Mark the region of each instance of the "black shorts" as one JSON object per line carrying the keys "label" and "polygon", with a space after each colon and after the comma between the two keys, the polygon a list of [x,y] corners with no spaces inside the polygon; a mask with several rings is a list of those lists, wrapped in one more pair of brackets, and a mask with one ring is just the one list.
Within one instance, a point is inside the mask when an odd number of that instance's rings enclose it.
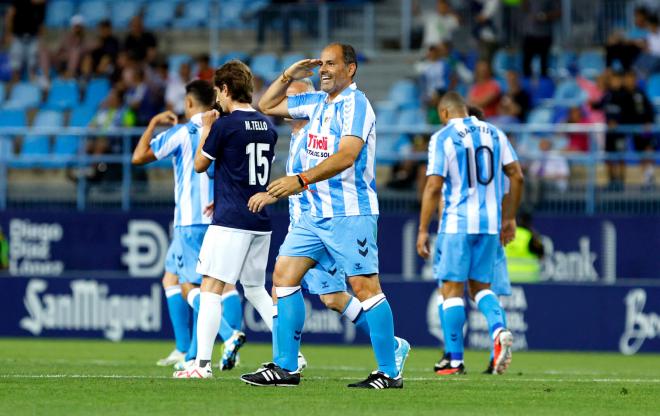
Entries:
{"label": "black shorts", "polygon": [[607,134],[606,137],[605,148],[606,152],[622,152],[626,151],[627,143],[627,138],[625,135],[613,134]]}

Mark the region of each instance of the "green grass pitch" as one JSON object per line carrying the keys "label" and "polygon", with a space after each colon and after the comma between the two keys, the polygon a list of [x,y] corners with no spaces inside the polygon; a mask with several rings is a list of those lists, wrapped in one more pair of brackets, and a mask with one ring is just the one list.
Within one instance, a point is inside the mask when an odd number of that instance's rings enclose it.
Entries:
{"label": "green grass pitch", "polygon": [[[241,373],[255,369],[260,363],[269,359],[270,345],[248,343],[241,352],[242,365],[230,372],[215,371],[213,380],[171,380],[172,369],[155,366],[155,361],[168,353],[173,343],[128,341],[120,343],[84,340],[0,339],[0,415],[199,415],[378,415],[454,415],[498,414],[515,415],[627,415],[660,415],[660,357],[656,355],[623,356],[615,354],[517,352],[508,373],[502,376],[481,375],[487,360],[487,352],[468,352],[465,358],[469,375],[440,378],[430,371],[439,354],[438,350],[414,347],[406,366],[404,390],[358,391],[344,387],[347,383],[364,378],[375,365],[369,346],[306,346],[302,349],[310,363],[300,386],[293,388],[262,388],[245,385],[237,378]],[[220,346],[216,344],[215,357],[219,356]]]}

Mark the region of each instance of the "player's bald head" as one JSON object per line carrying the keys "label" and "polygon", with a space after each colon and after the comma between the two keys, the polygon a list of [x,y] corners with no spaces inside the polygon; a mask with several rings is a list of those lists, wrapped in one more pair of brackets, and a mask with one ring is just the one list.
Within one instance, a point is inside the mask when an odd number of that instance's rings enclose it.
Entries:
{"label": "player's bald head", "polygon": [[468,116],[468,111],[466,103],[462,96],[455,92],[451,91],[443,95],[438,105],[438,112],[443,123],[445,123],[451,118],[463,118]]}
{"label": "player's bald head", "polygon": [[307,92],[314,92],[315,90],[314,84],[312,82],[310,78],[304,78],[299,80],[293,81],[287,89],[286,94],[289,95],[294,95]]}

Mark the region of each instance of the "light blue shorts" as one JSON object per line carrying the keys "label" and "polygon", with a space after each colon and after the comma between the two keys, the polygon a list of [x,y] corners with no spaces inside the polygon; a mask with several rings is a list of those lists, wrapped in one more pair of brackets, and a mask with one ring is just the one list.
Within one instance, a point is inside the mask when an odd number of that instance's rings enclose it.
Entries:
{"label": "light blue shorts", "polygon": [[166,265],[166,271],[178,275],[180,283],[189,283],[199,285],[201,284],[202,276],[196,272],[198,257],[208,225],[192,225],[190,226],[179,226],[174,228],[174,232],[173,239],[167,254]]}
{"label": "light blue shorts", "polygon": [[352,216],[328,218],[313,217],[307,213],[303,213],[300,219],[293,227],[287,235],[279,251],[279,256],[298,257],[308,257],[319,263],[327,256],[334,260],[338,268],[344,272],[345,276],[369,275],[378,273],[377,222],[378,216]]}
{"label": "light blue shorts", "polygon": [[[511,296],[511,286],[508,274],[507,264],[503,246],[498,245],[494,269],[491,285],[491,290],[498,296]],[[433,276],[438,282],[438,286],[442,288],[442,281],[439,274],[440,260],[440,251],[442,238],[442,234],[438,234],[435,245],[433,261]]]}
{"label": "light blue shorts", "polygon": [[439,258],[436,276],[441,280],[446,281],[465,282],[469,279],[485,283],[492,283],[497,253],[497,248],[500,244],[498,235],[482,234],[451,234],[441,233],[439,237],[440,244],[436,246],[440,251],[435,253]]}

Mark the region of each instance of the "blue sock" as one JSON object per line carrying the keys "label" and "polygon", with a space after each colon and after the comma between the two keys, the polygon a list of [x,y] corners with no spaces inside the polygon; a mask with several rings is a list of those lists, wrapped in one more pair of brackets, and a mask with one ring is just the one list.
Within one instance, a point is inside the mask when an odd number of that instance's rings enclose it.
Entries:
{"label": "blue sock", "polygon": [[276,292],[278,296],[278,313],[277,346],[279,354],[276,360],[276,364],[287,371],[296,371],[298,366],[297,361],[300,345],[301,335],[303,330],[306,310],[302,293],[299,286],[297,287],[277,287]]}
{"label": "blue sock", "polygon": [[172,324],[175,340],[176,349],[181,352],[187,352],[190,346],[191,341],[190,314],[190,310],[185,300],[181,295],[181,287],[177,285],[169,287],[165,290],[169,316]]}
{"label": "blue sock", "polygon": [[370,337],[370,330],[367,318],[358,299],[352,296],[350,300],[347,304],[342,313],[342,315],[349,319],[356,327],[360,332]]}
{"label": "blue sock", "polygon": [[274,315],[273,313],[272,336],[272,346],[273,362],[277,362],[279,355],[279,351],[277,339],[278,326],[278,322],[277,305],[273,305],[273,309]]}
{"label": "blue sock", "polygon": [[444,315],[443,304],[444,300],[443,296],[439,295],[437,295],[437,306],[440,323],[441,329],[442,332],[443,330],[443,335],[445,330]]}
{"label": "blue sock", "polygon": [[486,318],[491,338],[494,339],[494,335],[497,330],[504,327],[504,318],[499,301],[494,293],[491,290],[487,289],[478,292],[475,297],[475,301],[479,309]]}
{"label": "blue sock", "polygon": [[218,333],[219,337],[224,341],[226,341],[233,335],[234,329],[229,324],[225,317],[224,310],[223,311],[223,315],[221,320],[220,327]]}
{"label": "blue sock", "polygon": [[379,294],[363,302],[363,307],[366,305],[365,315],[370,329],[370,336],[372,345],[378,366],[378,370],[392,377],[398,376],[395,358],[395,353],[396,343],[393,344],[394,336],[394,329],[392,312],[389,304],[383,293]]}
{"label": "blue sock", "polygon": [[465,306],[462,298],[453,297],[445,300],[443,303],[445,328],[444,331],[446,352],[449,353],[453,368],[457,365],[456,361],[463,361],[464,346],[463,329],[466,319]]}
{"label": "blue sock", "polygon": [[232,329],[237,330],[241,330],[243,321],[243,313],[240,296],[237,291],[233,291],[223,296],[222,310],[223,312],[223,318]]}
{"label": "blue sock", "polygon": [[[192,339],[191,344],[185,359],[187,361],[191,360],[196,358],[197,352],[197,320],[199,311],[200,301],[200,292],[197,288],[193,295],[192,304],[193,314],[193,318]],[[191,296],[189,293],[189,299]]]}

